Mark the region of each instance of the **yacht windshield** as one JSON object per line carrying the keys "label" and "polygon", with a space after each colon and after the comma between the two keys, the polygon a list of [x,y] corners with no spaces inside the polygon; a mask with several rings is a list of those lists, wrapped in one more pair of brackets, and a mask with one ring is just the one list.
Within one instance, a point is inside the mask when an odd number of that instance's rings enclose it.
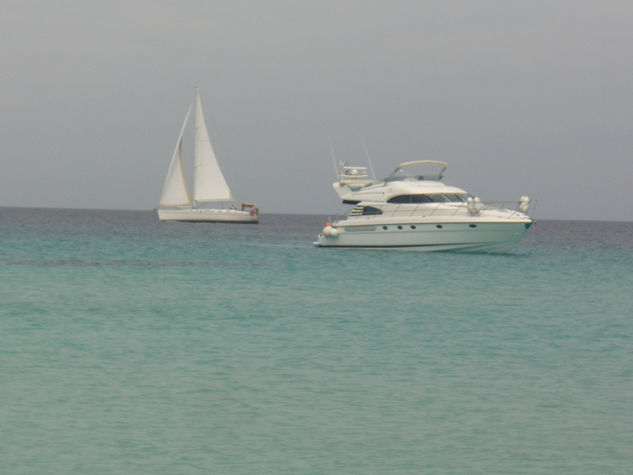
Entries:
{"label": "yacht windshield", "polygon": [[464,202],[466,201],[466,197],[464,195],[458,194],[444,194],[450,202]]}

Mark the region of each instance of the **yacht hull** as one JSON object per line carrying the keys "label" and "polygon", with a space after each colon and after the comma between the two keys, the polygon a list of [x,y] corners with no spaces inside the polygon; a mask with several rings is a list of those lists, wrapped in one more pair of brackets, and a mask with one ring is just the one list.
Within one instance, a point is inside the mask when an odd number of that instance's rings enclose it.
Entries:
{"label": "yacht hull", "polygon": [[258,223],[259,219],[258,213],[254,210],[247,211],[232,209],[199,209],[192,208],[188,209],[156,209],[160,221],[173,221],[196,222],[222,222],[245,223]]}
{"label": "yacht hull", "polygon": [[320,247],[394,248],[405,248],[423,251],[446,251],[463,252],[508,253],[525,233],[532,223],[532,220],[523,220],[480,222],[474,221],[466,222],[435,222],[431,223],[409,222],[398,224],[353,224],[344,222],[334,223],[334,232],[320,234],[314,245]]}

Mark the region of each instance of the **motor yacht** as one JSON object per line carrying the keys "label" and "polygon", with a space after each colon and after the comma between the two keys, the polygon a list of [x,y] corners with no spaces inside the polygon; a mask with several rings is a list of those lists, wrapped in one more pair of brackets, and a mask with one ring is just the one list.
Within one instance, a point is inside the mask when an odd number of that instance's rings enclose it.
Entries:
{"label": "motor yacht", "polygon": [[[499,202],[484,203],[477,197],[460,188],[445,184],[443,180],[445,170],[448,166],[445,162],[428,160],[400,163],[386,179],[377,180],[368,176],[366,167],[355,167],[343,162],[337,167],[337,181],[332,185],[343,202],[354,206],[343,219],[327,222],[314,245],[320,247],[401,248],[412,248],[427,251],[450,251],[508,253],[534,222],[529,213],[531,202],[525,195],[512,205]],[[431,167],[432,174],[425,171]]]}

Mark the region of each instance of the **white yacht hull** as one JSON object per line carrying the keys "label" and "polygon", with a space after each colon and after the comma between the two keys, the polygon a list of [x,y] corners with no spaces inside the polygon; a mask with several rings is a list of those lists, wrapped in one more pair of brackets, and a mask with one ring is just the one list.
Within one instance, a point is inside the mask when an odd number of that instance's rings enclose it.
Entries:
{"label": "white yacht hull", "polygon": [[182,209],[156,209],[160,221],[175,221],[198,222],[224,222],[247,223],[257,223],[259,219],[258,213],[254,210],[247,211],[234,209],[215,209],[209,208],[207,209],[186,208]]}
{"label": "white yacht hull", "polygon": [[321,233],[314,245],[320,247],[396,248],[409,248],[424,251],[449,251],[499,253],[508,253],[532,224],[532,220],[505,220],[481,221],[475,220],[452,222],[443,221],[423,222],[413,220],[399,223],[358,223],[358,219],[334,223],[332,232]]}

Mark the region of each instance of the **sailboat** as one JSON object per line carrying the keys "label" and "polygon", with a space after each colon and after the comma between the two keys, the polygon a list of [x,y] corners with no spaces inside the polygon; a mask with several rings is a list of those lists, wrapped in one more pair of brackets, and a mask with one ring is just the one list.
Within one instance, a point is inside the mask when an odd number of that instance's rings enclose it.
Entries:
{"label": "sailboat", "polygon": [[[254,203],[242,203],[241,208],[237,209],[233,204],[235,200],[219,166],[210,141],[201,104],[199,89],[196,88],[195,97],[186,114],[176,145],[164,184],[161,199],[156,210],[160,221],[225,222],[248,223],[257,223],[259,219],[259,210]],[[192,199],[184,172],[182,152],[183,135],[192,110],[195,105],[194,150],[194,194]],[[204,207],[210,203],[231,203],[227,208]]]}

